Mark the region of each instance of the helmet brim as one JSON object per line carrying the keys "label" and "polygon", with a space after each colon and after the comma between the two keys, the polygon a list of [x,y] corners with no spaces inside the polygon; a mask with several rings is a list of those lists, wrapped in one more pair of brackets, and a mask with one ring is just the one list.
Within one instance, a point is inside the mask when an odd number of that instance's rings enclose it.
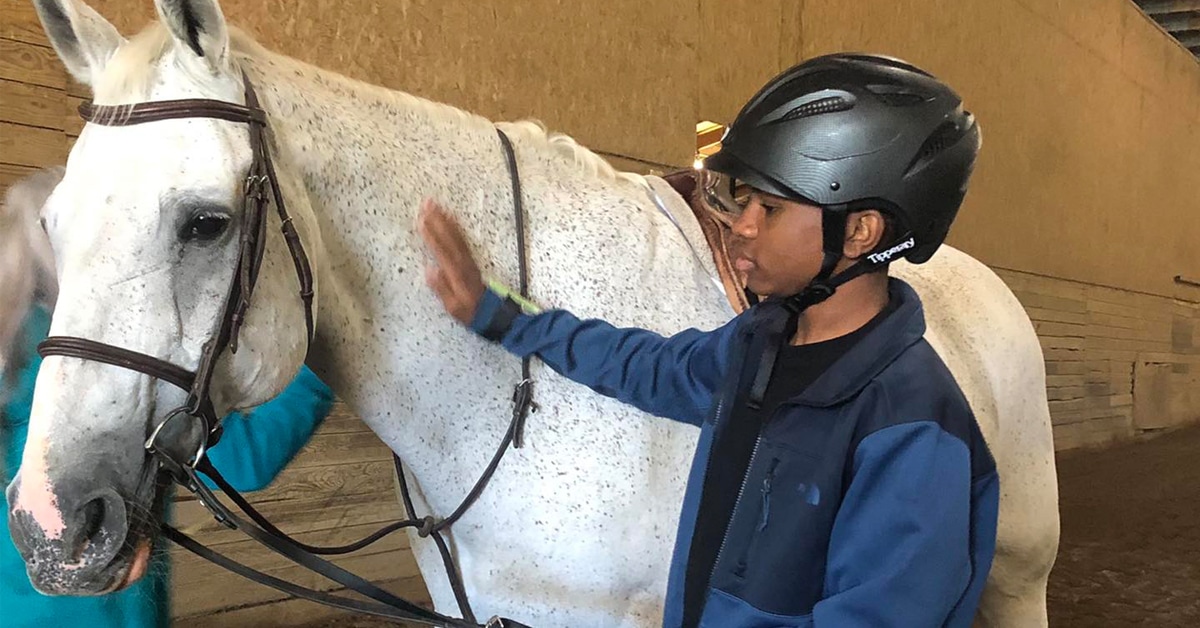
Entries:
{"label": "helmet brim", "polygon": [[728,176],[769,195],[811,204],[811,200],[784,186],[748,165],[729,151],[722,150],[706,158],[703,163],[705,168]]}

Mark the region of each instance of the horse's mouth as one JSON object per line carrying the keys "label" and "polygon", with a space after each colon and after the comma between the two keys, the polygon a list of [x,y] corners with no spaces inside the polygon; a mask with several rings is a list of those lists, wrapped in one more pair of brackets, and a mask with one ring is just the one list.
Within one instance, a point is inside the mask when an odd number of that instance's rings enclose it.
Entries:
{"label": "horse's mouth", "polygon": [[107,566],[85,581],[74,581],[67,575],[71,568],[61,569],[39,573],[29,572],[35,589],[46,595],[59,596],[75,596],[79,597],[107,595],[124,589],[136,582],[148,572],[153,541],[148,537],[143,537],[131,550],[121,552]]}
{"label": "horse's mouth", "polygon": [[112,573],[111,584],[102,594],[112,593],[125,589],[143,577],[148,572],[152,544],[149,537],[145,537],[137,545],[132,557]]}

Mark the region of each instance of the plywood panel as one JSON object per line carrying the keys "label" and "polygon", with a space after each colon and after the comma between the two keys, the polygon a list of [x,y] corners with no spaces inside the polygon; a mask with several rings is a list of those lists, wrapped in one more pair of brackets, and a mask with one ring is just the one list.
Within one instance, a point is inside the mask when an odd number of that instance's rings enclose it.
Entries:
{"label": "plywood panel", "polygon": [[1121,33],[1125,21],[1129,19],[1150,20],[1144,16],[1126,10],[1130,0],[1089,0],[1085,2],[1075,2],[1071,0],[1014,0],[1021,8],[1045,21],[1058,25],[1066,35],[1097,57],[1100,62],[1111,64],[1119,63],[1122,56]]}
{"label": "plywood panel", "polygon": [[[179,628],[255,628],[270,626],[274,628],[303,627],[311,628],[328,625],[329,621],[344,616],[346,612],[303,600],[289,600],[234,609],[224,613],[182,617],[174,621],[173,625]],[[428,609],[433,607],[419,579],[403,578],[374,582],[379,586],[420,604]],[[369,622],[374,625],[378,622]]]}
{"label": "plywood panel", "polygon": [[283,471],[267,489],[255,493],[255,501],[277,501],[322,495],[350,496],[355,495],[390,495],[393,490],[394,467],[390,457],[377,461],[355,462],[343,461],[337,458],[326,457],[320,459],[324,464],[305,464],[309,460],[301,459]]}
{"label": "plywood panel", "polygon": [[336,460],[340,463],[346,463],[376,461],[390,458],[390,453],[373,433],[346,433],[324,435],[320,438],[314,438],[301,453],[306,454],[303,459],[296,462],[297,466],[312,464],[319,460]]}
{"label": "plywood panel", "polygon": [[16,165],[38,167],[44,167],[62,164],[66,160],[67,149],[66,136],[60,131],[18,125],[0,121],[0,161]]}
{"label": "plywood panel", "polygon": [[1182,362],[1160,362],[1138,361],[1134,374],[1134,426],[1138,429],[1159,429],[1179,426],[1200,420],[1200,370],[1195,365]]}
{"label": "plywood panel", "polygon": [[356,416],[341,402],[335,403],[330,415],[322,423],[320,430],[321,436],[336,433],[371,433],[370,428],[360,419]]}
{"label": "plywood panel", "polygon": [[[594,3],[535,0],[489,3],[356,0],[227,0],[221,3],[227,18],[256,35],[267,47],[349,76],[461,107],[496,120],[535,118],[589,146],[666,163],[684,162],[691,157],[695,121],[696,49],[698,11],[695,5],[622,0]],[[151,3],[131,0],[96,0],[91,4],[126,33],[140,29],[153,14]]]}
{"label": "plywood panel", "polygon": [[25,166],[21,166],[10,164],[0,163],[0,190],[4,190],[14,183],[22,178],[31,174],[36,171],[36,168]]}
{"label": "plywood panel", "polygon": [[780,47],[786,39],[785,29],[792,27],[782,16],[797,14],[796,3],[786,0],[701,0],[700,5],[700,44],[697,64],[703,73],[696,85],[700,120],[710,120],[725,124],[731,122],[741,107],[769,79],[791,63],[784,63],[783,56],[788,53]]}
{"label": "plywood panel", "polygon": [[78,113],[78,106],[86,100],[83,98],[68,95],[64,98],[60,98],[60,102],[65,101],[65,114],[61,121],[65,133],[69,136],[74,137],[78,137],[85,123]]}
{"label": "plywood panel", "polygon": [[[287,598],[286,594],[248,581],[241,587],[231,588],[228,581],[232,576],[220,568],[183,550],[172,550],[174,563],[172,586],[177,593],[172,603],[174,615],[195,615],[231,607],[238,607]],[[332,562],[372,582],[399,579],[419,579],[419,573],[411,554],[402,551],[408,547],[402,534],[383,539],[374,546],[351,555],[333,558]],[[218,551],[252,568],[306,587],[322,590],[335,590],[340,586],[292,563],[278,554],[249,539],[222,547]],[[295,536],[302,542],[328,545],[354,541],[374,531],[371,526],[347,526],[335,533],[303,534]]]}
{"label": "plywood panel", "polygon": [[78,82],[68,75],[66,79],[66,90],[69,95],[82,99],[90,99],[92,94],[89,86]]}
{"label": "plywood panel", "polygon": [[50,46],[37,15],[32,0],[0,0],[0,38],[4,38],[44,46]]}
{"label": "plywood panel", "polygon": [[0,79],[4,79],[55,88],[61,90],[65,88],[66,80],[66,72],[52,49],[23,42],[0,38]]}
{"label": "plywood panel", "polygon": [[0,121],[60,130],[64,127],[64,120],[60,114],[65,96],[62,91],[40,86],[0,79]]}

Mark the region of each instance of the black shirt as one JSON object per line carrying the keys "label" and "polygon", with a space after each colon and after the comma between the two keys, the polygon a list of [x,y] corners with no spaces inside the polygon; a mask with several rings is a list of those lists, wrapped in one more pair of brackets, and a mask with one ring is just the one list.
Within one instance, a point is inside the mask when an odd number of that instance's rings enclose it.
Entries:
{"label": "black shirt", "polygon": [[801,345],[788,345],[781,348],[774,369],[763,398],[763,418],[767,420],[781,404],[799,395],[857,343],[898,307],[898,303],[891,299],[883,310],[862,327],[846,335],[816,343]]}

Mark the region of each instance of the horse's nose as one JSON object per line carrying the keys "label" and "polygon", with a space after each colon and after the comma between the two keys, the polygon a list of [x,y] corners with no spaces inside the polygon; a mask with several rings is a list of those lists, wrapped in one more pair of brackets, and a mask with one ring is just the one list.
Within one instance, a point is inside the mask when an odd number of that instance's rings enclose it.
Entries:
{"label": "horse's nose", "polygon": [[[123,546],[128,530],[126,503],[114,489],[102,488],[73,494],[69,483],[54,491],[51,500],[29,499],[20,492],[26,490],[15,482],[9,490],[12,506],[9,516],[9,527],[14,544],[27,564],[29,576],[37,588],[48,593],[76,593],[108,585],[102,574],[113,562]],[[53,504],[58,504],[57,513],[44,512]],[[41,503],[42,513],[34,505]]]}

